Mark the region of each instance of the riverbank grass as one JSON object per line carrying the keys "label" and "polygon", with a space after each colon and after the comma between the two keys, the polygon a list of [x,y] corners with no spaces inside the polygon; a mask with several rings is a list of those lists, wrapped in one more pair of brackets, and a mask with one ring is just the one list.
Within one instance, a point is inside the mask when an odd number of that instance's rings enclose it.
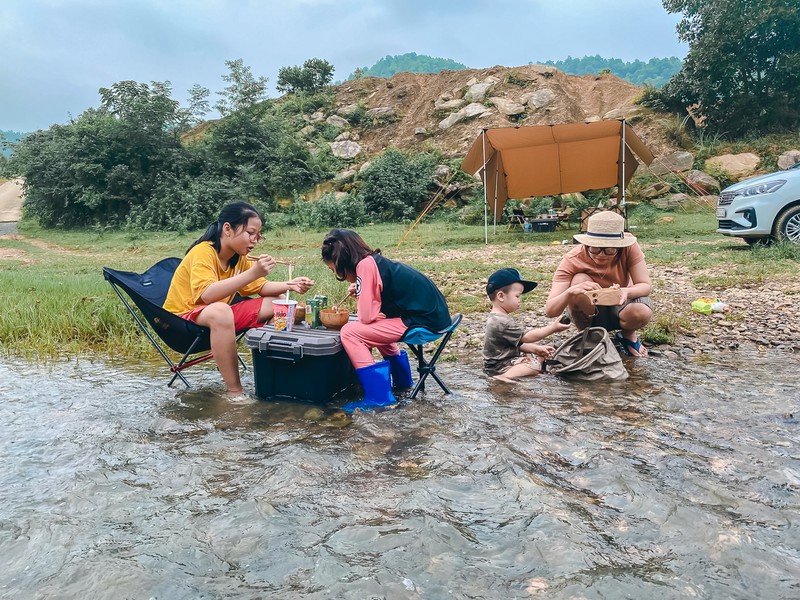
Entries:
{"label": "riverbank grass", "polygon": [[[5,355],[46,358],[84,354],[98,354],[126,358],[149,354],[148,344],[102,276],[102,266],[140,272],[166,256],[181,256],[201,232],[143,234],[126,232],[45,230],[25,221],[18,226],[18,235],[0,237],[0,352]],[[553,272],[576,228],[545,233],[506,232],[505,225],[489,228],[489,245],[484,244],[484,226],[468,226],[440,221],[420,224],[397,246],[407,227],[402,225],[373,225],[360,228],[360,233],[371,246],[381,248],[386,256],[409,262],[438,282],[453,312],[473,313],[487,310],[484,286],[488,275],[498,267],[515,266],[541,285],[526,297],[526,309],[540,314]],[[800,256],[799,247],[779,245],[771,248],[749,248],[743,242],[714,234],[715,220],[711,211],[689,214],[673,213],[673,223],[636,223],[635,212],[629,219],[652,265],[687,267],[699,274],[693,279],[698,288],[716,290],[745,285],[764,285],[771,280],[796,273]],[[295,261],[294,275],[307,275],[317,282],[311,293],[340,297],[344,287],[319,260],[319,245],[326,231],[269,230],[262,250],[280,259]],[[682,315],[660,310],[653,322],[643,333],[645,340],[655,343],[670,343],[691,324]],[[277,281],[288,277],[287,268],[279,265],[270,278]]]}

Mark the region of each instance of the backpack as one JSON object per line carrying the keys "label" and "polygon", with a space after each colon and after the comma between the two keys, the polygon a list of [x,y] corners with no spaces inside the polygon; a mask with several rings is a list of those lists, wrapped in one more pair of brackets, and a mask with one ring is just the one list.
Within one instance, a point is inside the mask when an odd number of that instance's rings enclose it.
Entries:
{"label": "backpack", "polygon": [[548,370],[554,374],[575,380],[586,381],[625,381],[629,375],[623,364],[622,360],[607,331],[601,327],[588,327],[565,341],[562,345],[558,347],[552,359],[546,360],[543,365],[543,371]]}

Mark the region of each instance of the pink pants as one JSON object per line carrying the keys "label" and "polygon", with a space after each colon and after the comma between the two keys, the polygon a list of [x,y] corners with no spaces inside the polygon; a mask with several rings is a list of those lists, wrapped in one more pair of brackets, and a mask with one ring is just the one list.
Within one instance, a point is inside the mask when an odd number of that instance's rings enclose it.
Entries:
{"label": "pink pants", "polygon": [[378,320],[372,323],[366,324],[359,321],[352,321],[344,325],[341,330],[341,339],[343,346],[356,370],[374,364],[374,360],[371,352],[371,348],[377,348],[382,356],[390,356],[399,354],[398,342],[407,329],[401,318],[389,318]]}

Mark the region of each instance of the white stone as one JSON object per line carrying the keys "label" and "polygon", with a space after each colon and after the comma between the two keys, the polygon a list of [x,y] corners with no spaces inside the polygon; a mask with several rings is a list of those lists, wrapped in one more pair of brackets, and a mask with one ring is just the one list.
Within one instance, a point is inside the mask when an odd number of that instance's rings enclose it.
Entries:
{"label": "white stone", "polygon": [[357,143],[350,140],[344,140],[342,141],[335,141],[330,143],[331,150],[334,156],[339,157],[337,158],[351,159],[358,155],[362,151],[362,147]]}

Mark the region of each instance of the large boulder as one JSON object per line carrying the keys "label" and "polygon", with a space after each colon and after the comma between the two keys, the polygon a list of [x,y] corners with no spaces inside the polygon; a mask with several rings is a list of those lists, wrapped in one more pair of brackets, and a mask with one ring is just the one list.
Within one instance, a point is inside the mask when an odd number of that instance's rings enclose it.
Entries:
{"label": "large boulder", "polygon": [[500,97],[490,97],[489,99],[494,106],[498,108],[498,112],[507,116],[512,116],[521,114],[525,111],[525,107],[521,104],[515,101]]}
{"label": "large boulder", "polygon": [[662,197],[653,199],[652,204],[656,207],[663,210],[674,210],[679,208],[684,204],[690,201],[690,197],[686,194],[680,193],[672,194]]}
{"label": "large boulder", "polygon": [[702,171],[696,170],[691,170],[686,173],[686,179],[687,183],[694,188],[699,187],[703,191],[710,193],[718,193],[720,190],[720,182],[710,175]]}
{"label": "large boulder", "polygon": [[729,154],[713,157],[706,160],[705,165],[705,170],[717,170],[726,173],[730,178],[738,181],[753,174],[760,164],[761,160],[758,155],[751,153],[742,153],[740,154]]}
{"label": "large boulder", "polygon": [[465,101],[459,98],[453,99],[444,100],[440,98],[435,101],[434,106],[435,110],[447,111],[451,111],[459,108],[463,105]]}
{"label": "large boulder", "polygon": [[780,155],[777,160],[777,164],[778,168],[783,169],[787,169],[800,162],[800,150],[796,150],[792,149],[794,150],[789,150]]}
{"label": "large boulder", "polygon": [[656,198],[665,194],[669,192],[672,186],[669,183],[660,181],[653,184],[642,190],[641,194],[642,198],[649,199]]}
{"label": "large boulder", "polygon": [[557,94],[549,88],[543,88],[538,90],[527,92],[521,95],[519,100],[521,104],[526,104],[533,109],[539,109],[544,107],[556,100]]}
{"label": "large boulder", "polygon": [[344,128],[349,126],[349,122],[344,118],[336,114],[330,116],[326,118],[326,123],[340,128]]}
{"label": "large boulder", "polygon": [[396,116],[395,108],[389,107],[380,107],[367,110],[366,115],[369,118],[392,118]]}
{"label": "large boulder", "polygon": [[349,140],[343,140],[341,141],[335,141],[330,143],[331,150],[334,156],[348,160],[355,158],[362,151],[362,147],[356,142]]}
{"label": "large boulder", "polygon": [[650,172],[655,175],[662,175],[676,171],[681,172],[690,170],[693,167],[694,157],[690,152],[684,151],[677,151],[662,157],[657,157],[649,167]]}
{"label": "large boulder", "polygon": [[472,83],[468,82],[468,89],[464,97],[468,102],[482,102],[500,81],[496,78],[489,75],[483,82],[477,83]]}
{"label": "large boulder", "polygon": [[442,120],[438,125],[439,129],[444,130],[448,129],[457,123],[462,121],[486,114],[488,112],[485,106],[479,103],[472,103]]}

